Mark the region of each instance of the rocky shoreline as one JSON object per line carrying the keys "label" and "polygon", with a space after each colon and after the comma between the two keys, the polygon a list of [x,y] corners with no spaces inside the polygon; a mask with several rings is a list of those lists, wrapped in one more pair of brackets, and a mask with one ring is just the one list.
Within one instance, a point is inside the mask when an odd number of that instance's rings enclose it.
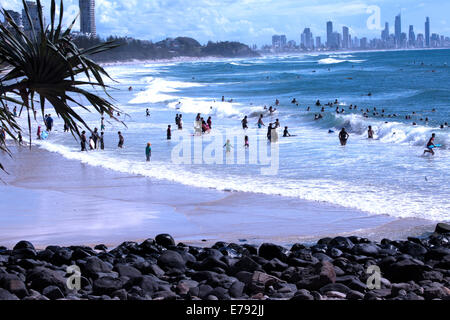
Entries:
{"label": "rocky shoreline", "polygon": [[[393,241],[385,239],[378,243],[357,237],[342,237],[320,239],[315,246],[293,245],[290,249],[267,243],[257,247],[247,244],[242,245],[219,242],[210,248],[205,248],[176,244],[171,235],[159,235],[142,243],[126,242],[111,251],[102,244],[94,248],[79,246],[66,247],[50,246],[38,252],[32,244],[22,240],[11,250],[0,246],[0,300],[210,300],[437,300],[450,300],[450,224],[439,224],[434,233],[425,238],[410,238],[406,241]],[[382,271],[378,277],[377,270]]]}

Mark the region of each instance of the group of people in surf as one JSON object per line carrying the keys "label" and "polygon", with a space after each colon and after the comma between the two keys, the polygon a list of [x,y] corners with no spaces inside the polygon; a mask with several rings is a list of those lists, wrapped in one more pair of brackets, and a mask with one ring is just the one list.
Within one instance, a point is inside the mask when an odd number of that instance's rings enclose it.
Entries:
{"label": "group of people in surf", "polygon": [[212,118],[209,116],[207,120],[205,121],[203,117],[202,118],[201,113],[198,113],[196,117],[194,126],[195,132],[196,135],[200,135],[210,133],[212,129]]}

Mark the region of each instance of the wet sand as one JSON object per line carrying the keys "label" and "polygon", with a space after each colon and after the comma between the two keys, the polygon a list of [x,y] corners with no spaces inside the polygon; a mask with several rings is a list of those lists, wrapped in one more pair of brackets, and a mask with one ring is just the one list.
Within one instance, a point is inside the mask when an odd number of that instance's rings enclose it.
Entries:
{"label": "wet sand", "polygon": [[316,203],[290,198],[255,194],[222,192],[210,189],[199,189],[162,181],[117,172],[87,165],[35,147],[31,150],[12,147],[13,159],[0,153],[0,160],[8,170],[10,175],[0,174],[6,184],[0,183],[0,245],[11,247],[20,240],[32,241],[38,248],[50,245],[93,245],[101,243],[113,246],[125,241],[138,241],[154,237],[161,233],[170,233],[176,240],[190,244],[209,245],[217,241],[260,243],[269,241],[287,245],[297,242],[310,242],[326,236],[347,235],[362,235],[377,241],[385,237],[400,239],[433,231],[436,222],[417,219],[398,219],[386,216],[371,216],[365,213],[324,203]]}

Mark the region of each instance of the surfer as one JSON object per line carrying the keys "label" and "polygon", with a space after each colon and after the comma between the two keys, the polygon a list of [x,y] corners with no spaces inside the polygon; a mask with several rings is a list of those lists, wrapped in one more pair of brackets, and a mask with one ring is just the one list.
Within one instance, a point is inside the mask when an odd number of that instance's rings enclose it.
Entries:
{"label": "surfer", "polygon": [[146,149],[146,161],[149,162],[150,162],[151,154],[151,143],[148,143]]}
{"label": "surfer", "polygon": [[119,138],[118,148],[123,148],[124,141],[124,137],[123,137],[121,132],[119,130],[118,134]]}
{"label": "surfer", "polygon": [[248,118],[246,115],[242,121],[241,120],[242,126],[242,127],[244,130],[248,129]]}
{"label": "surfer", "polygon": [[427,144],[427,150],[424,151],[424,156],[427,153],[432,153],[430,154],[435,155],[435,153],[433,149],[436,148],[435,142],[434,141],[436,136],[434,132],[431,137]]}
{"label": "surfer", "polygon": [[369,125],[368,130],[368,139],[374,139],[374,132],[371,125],[370,127]]}
{"label": "surfer", "polygon": [[341,145],[344,146],[346,145],[349,137],[349,135],[346,131],[345,128],[342,128],[341,132],[339,133],[339,137]]}
{"label": "surfer", "polygon": [[212,128],[212,118],[210,117],[208,117],[207,121],[207,125],[208,125],[210,131]]}

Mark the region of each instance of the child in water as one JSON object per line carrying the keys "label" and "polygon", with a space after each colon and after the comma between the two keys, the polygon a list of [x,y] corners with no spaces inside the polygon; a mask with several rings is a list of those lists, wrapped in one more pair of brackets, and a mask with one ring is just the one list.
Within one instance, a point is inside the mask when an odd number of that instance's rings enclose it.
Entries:
{"label": "child in water", "polygon": [[232,146],[230,140],[227,140],[226,144],[224,145],[224,149],[226,146],[226,153],[231,153],[231,150]]}
{"label": "child in water", "polygon": [[151,143],[148,143],[146,149],[146,161],[149,162],[150,162],[151,154]]}

